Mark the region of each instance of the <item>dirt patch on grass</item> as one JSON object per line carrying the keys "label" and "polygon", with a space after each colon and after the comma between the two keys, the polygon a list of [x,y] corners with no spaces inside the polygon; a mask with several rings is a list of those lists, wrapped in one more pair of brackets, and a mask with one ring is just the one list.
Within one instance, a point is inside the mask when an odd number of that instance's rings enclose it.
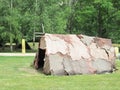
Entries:
{"label": "dirt patch on grass", "polygon": [[41,73],[39,72],[33,68],[31,67],[22,67],[20,68],[19,69],[19,70],[33,75],[34,74],[36,74]]}

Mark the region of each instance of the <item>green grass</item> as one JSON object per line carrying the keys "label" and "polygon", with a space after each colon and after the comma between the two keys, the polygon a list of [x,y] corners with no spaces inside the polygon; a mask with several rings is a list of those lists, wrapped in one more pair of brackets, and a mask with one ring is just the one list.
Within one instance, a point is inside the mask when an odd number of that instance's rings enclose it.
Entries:
{"label": "green grass", "polygon": [[38,72],[31,67],[29,66],[32,64],[34,57],[0,57],[0,90],[119,90],[120,83],[120,61],[117,61],[117,67],[119,70],[111,74],[92,75],[82,75],[64,76],[57,76],[45,75],[40,72]]}

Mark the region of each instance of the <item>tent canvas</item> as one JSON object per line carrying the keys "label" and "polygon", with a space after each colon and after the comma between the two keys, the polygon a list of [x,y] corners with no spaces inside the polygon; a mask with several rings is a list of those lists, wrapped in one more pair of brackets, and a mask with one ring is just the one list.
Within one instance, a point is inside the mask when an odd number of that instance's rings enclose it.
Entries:
{"label": "tent canvas", "polygon": [[38,48],[38,51],[35,58],[34,62],[34,66],[37,70],[38,69],[42,67],[45,74],[60,75],[66,75],[85,74],[92,74],[109,72],[113,72],[113,71],[115,67],[115,61],[116,57],[114,48],[112,45],[111,39],[100,38],[96,37],[92,37],[84,35],[75,35],[67,34],[69,35],[57,34],[46,34],[42,37],[41,37]]}

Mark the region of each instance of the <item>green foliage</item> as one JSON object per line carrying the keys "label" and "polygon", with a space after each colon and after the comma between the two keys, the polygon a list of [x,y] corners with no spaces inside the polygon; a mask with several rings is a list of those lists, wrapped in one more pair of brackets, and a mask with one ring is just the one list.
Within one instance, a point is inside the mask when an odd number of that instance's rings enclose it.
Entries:
{"label": "green foliage", "polygon": [[119,6],[120,1],[116,0],[83,0],[85,1],[81,0],[77,0],[77,4],[73,5],[73,12],[71,14],[71,18],[70,16],[68,26],[72,28],[68,28],[71,32],[76,33],[74,32],[90,35],[102,37],[110,38],[115,42],[119,43],[119,38],[120,38],[118,34],[119,34],[120,30],[119,29],[119,20],[120,22],[119,14],[120,10]]}
{"label": "green foliage", "polygon": [[120,31],[120,25],[119,27],[120,21],[120,1],[118,0],[1,0],[0,3],[0,33],[0,40],[3,45],[7,42],[10,42],[9,38],[12,37],[12,41],[16,43],[16,44],[20,43],[22,38],[26,36],[26,40],[32,40],[33,36],[33,32],[34,30],[40,32],[42,32],[42,26],[43,24],[46,33],[64,33],[62,34],[68,33],[81,34],[85,34],[95,36],[110,38],[116,43],[120,43],[120,39],[119,35]]}

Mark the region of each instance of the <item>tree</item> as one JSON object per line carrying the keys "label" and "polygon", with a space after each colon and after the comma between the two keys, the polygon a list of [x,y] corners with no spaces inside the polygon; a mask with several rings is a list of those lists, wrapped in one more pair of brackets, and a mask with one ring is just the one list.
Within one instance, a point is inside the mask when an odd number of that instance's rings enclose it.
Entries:
{"label": "tree", "polygon": [[4,46],[6,42],[11,42],[11,47],[13,42],[17,45],[20,43],[22,38],[26,38],[26,40],[31,41],[33,37],[33,31],[42,32],[43,26],[46,33],[66,33],[83,34],[95,36],[110,38],[115,42],[120,43],[120,38],[118,34],[120,33],[120,25],[119,27],[120,21],[120,1],[118,0],[0,0],[0,37],[1,45]]}
{"label": "tree", "polygon": [[68,18],[67,29],[73,33],[80,33],[90,35],[102,37],[111,38],[115,43],[116,41],[114,40],[120,41],[118,40],[119,36],[118,38],[118,33],[120,32],[119,28],[120,28],[119,24],[120,18],[119,19],[120,12],[119,14],[120,10],[119,5],[120,5],[120,1],[116,0],[83,0],[85,1],[81,0],[77,0],[77,3],[73,4],[72,7],[72,13],[71,13],[69,18]]}
{"label": "tree", "polygon": [[[3,47],[4,49],[5,44],[9,39],[9,34],[8,23],[6,18],[8,15],[9,10],[7,9],[9,8],[8,1],[1,0],[0,3],[0,13],[1,11],[0,16],[0,23],[1,21],[0,26],[0,40],[1,44]],[[5,4],[6,4],[6,5],[5,6]]]}

